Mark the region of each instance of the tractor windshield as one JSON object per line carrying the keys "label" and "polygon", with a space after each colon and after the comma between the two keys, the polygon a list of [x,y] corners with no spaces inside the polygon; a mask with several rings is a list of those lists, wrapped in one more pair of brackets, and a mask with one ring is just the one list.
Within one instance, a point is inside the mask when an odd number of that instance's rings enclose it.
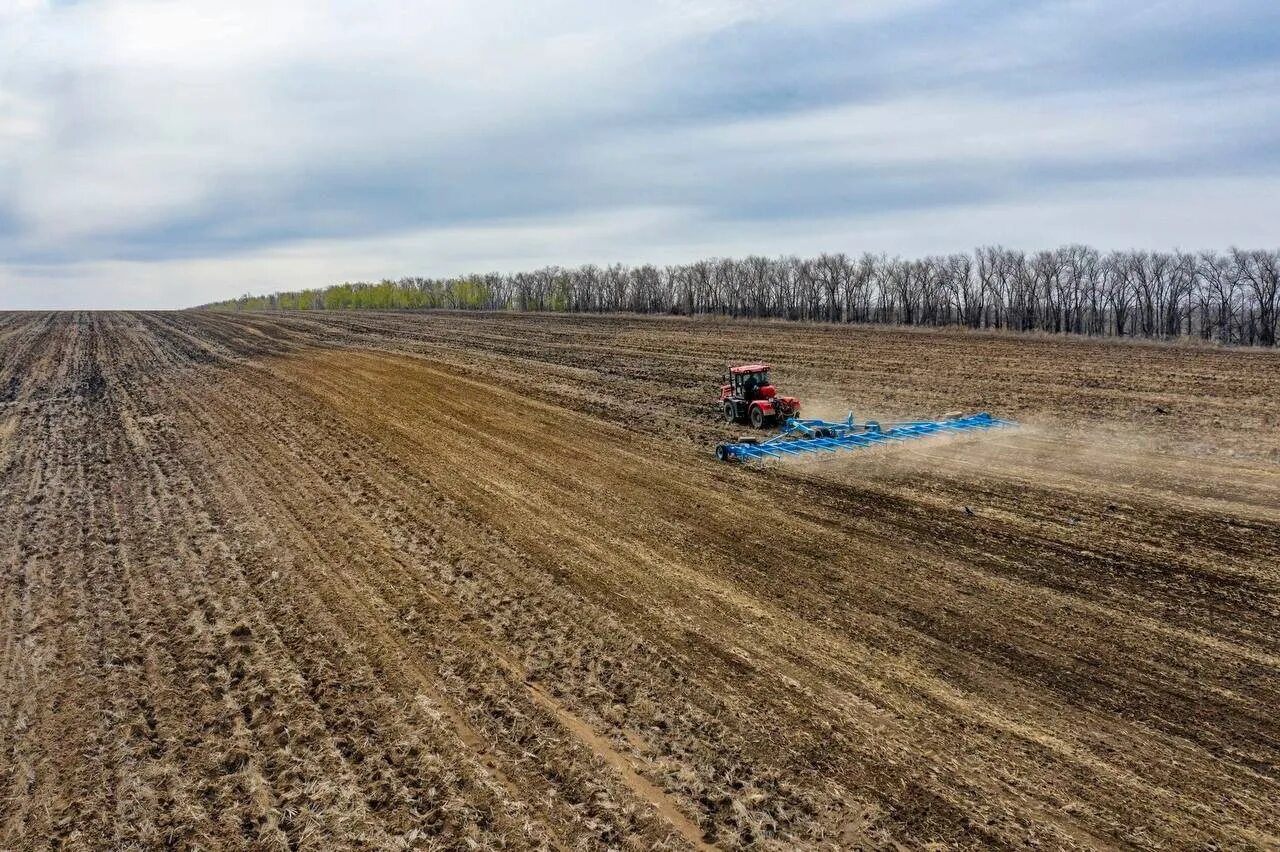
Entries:
{"label": "tractor windshield", "polygon": [[769,383],[769,378],[768,371],[760,371],[751,373],[741,374],[739,377],[739,392],[750,401],[759,398],[760,389]]}

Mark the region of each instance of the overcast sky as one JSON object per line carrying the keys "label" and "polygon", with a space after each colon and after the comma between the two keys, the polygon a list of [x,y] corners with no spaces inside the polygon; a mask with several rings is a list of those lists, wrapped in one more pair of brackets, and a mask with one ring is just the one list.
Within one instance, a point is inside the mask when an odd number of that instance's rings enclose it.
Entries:
{"label": "overcast sky", "polygon": [[1280,243],[1280,4],[1274,0],[1009,2],[698,0],[694,2],[400,2],[365,0],[0,0],[0,307],[180,307],[241,294],[357,280],[613,261],[666,263],[714,255],[881,251],[917,255],[996,243],[1034,249],[1083,240],[1103,248],[1277,247]]}

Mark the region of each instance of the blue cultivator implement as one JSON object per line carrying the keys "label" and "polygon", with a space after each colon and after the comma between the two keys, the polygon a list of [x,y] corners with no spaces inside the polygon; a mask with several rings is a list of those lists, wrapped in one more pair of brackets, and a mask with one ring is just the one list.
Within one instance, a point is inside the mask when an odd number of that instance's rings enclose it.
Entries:
{"label": "blue cultivator implement", "polygon": [[874,421],[856,424],[851,413],[844,421],[832,422],[816,419],[789,418],[784,421],[778,434],[765,440],[745,439],[738,442],[719,444],[716,449],[717,458],[726,461],[747,462],[857,449],[884,444],[891,444],[927,436],[1012,426],[1016,424],[1011,421],[997,419],[986,413],[951,417],[934,421],[904,421],[882,425]]}

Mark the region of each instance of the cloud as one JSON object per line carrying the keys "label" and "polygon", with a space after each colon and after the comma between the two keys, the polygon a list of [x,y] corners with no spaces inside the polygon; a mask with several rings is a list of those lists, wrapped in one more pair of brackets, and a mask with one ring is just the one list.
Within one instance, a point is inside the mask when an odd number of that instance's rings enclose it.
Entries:
{"label": "cloud", "polygon": [[[267,287],[464,268],[514,268],[518,261],[658,257],[659,251],[723,254],[757,250],[907,248],[888,222],[918,223],[917,251],[933,250],[937,234],[990,221],[992,242],[1011,211],[1042,229],[1035,242],[1054,245],[1089,227],[1071,220],[1074,211],[1115,227],[1101,236],[1159,247],[1209,234],[1246,244],[1271,204],[1251,190],[1209,220],[1191,188],[1227,207],[1222,187],[1265,186],[1278,175],[1280,49],[1262,36],[1280,15],[1262,0],[1214,5],[1169,0],[1116,6],[1095,0],[1030,3],[753,2],[749,0],[601,4],[570,0],[541,4],[496,0],[408,5],[388,0],[318,4],[296,0],[109,0],[81,3],[22,1],[0,7],[0,305],[173,305],[184,296],[170,282],[176,270],[203,283],[191,302]],[[1168,215],[1147,204],[1160,196],[1188,206]],[[870,247],[845,234],[876,234],[888,244]],[[1141,211],[1142,220],[1107,215],[1109,210]]]}
{"label": "cloud", "polygon": [[603,214],[542,217],[413,230],[354,239],[303,240],[211,257],[140,261],[99,260],[11,267],[7,292],[17,305],[33,308],[179,308],[236,295],[298,289],[341,281],[528,269],[547,265],[615,262],[668,264],[712,256],[815,254],[828,250],[884,252],[909,256],[966,251],[978,245],[996,243],[1029,250],[1080,241],[1107,250],[1159,245],[1186,250],[1267,244],[1275,237],[1271,222],[1254,214],[1280,194],[1280,179],[1233,178],[1133,182],[1119,199],[1107,194],[1107,185],[1076,184],[1027,200],[960,203],[951,206],[885,209],[855,216],[830,215],[748,220],[718,217],[694,208],[635,208]]}

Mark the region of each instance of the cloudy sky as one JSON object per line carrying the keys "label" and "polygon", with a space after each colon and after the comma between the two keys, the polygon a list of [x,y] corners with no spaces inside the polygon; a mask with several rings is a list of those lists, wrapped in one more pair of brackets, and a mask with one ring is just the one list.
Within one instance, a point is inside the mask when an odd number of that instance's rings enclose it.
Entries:
{"label": "cloudy sky", "polygon": [[1082,240],[1102,247],[1195,248],[1280,245],[1280,5],[1273,0],[1006,2],[713,0],[625,2],[313,0],[0,0],[0,307],[181,307],[223,297],[351,280],[524,268],[547,263],[681,261],[709,255],[869,250],[918,255],[997,243],[1034,249]]}

